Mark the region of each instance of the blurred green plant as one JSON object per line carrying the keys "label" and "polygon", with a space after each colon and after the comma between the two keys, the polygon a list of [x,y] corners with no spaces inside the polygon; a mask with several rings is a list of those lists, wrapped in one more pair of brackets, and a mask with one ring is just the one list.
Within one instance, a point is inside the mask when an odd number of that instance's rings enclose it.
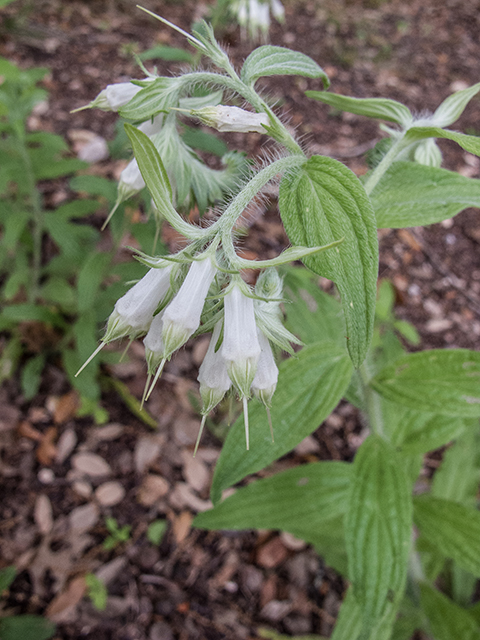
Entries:
{"label": "blurred green plant", "polygon": [[112,550],[122,543],[128,542],[130,538],[131,526],[127,525],[120,527],[116,519],[112,517],[107,517],[105,520],[105,525],[110,535],[104,540],[103,544],[104,550]]}
{"label": "blurred green plant", "polygon": [[107,603],[108,593],[104,583],[94,573],[90,573],[85,576],[85,580],[87,587],[87,594],[95,608],[100,611],[105,610]]}
{"label": "blurred green plant", "polygon": [[[48,640],[54,635],[56,628],[55,624],[40,616],[34,615],[13,615],[3,616],[1,611],[2,606],[0,603],[0,636],[1,640]],[[0,570],[0,598],[10,586],[16,577],[16,569],[13,565]]]}

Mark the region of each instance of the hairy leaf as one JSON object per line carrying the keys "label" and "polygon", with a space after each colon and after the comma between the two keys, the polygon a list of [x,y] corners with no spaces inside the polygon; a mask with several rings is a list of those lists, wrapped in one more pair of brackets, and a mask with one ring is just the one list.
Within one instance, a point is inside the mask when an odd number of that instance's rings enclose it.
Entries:
{"label": "hairy leaf", "polygon": [[306,96],[318,100],[335,108],[347,112],[372,118],[376,118],[399,124],[406,124],[412,121],[412,115],[409,109],[404,105],[394,100],[381,98],[355,98],[327,92],[325,91],[306,91]]}
{"label": "hairy leaf", "polygon": [[281,47],[268,45],[264,45],[257,48],[247,57],[242,68],[241,75],[241,79],[248,84],[254,84],[257,78],[276,75],[298,75],[313,78],[321,78],[325,88],[328,88],[330,83],[328,77],[321,67],[308,56],[304,54]]}

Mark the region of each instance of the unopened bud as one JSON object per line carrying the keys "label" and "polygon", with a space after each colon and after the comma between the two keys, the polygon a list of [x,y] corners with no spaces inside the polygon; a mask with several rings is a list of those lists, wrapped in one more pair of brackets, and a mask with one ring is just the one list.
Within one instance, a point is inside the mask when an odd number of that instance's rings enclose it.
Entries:
{"label": "unopened bud", "polygon": [[221,132],[248,132],[267,133],[264,126],[270,126],[270,121],[267,114],[263,113],[253,113],[234,106],[221,106],[205,107],[201,109],[191,111],[191,115],[199,118],[203,124],[212,127]]}

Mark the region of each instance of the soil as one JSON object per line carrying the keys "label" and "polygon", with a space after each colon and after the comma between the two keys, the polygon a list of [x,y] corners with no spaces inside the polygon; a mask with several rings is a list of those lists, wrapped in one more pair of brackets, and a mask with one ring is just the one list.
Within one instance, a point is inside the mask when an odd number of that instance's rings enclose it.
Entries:
{"label": "soil", "polygon": [[[17,565],[19,572],[4,604],[10,613],[45,613],[58,623],[55,639],[140,640],[259,638],[263,627],[288,635],[319,634],[330,636],[346,584],[310,547],[288,535],[272,531],[206,532],[190,527],[194,514],[208,507],[209,484],[222,443],[207,433],[194,463],[190,457],[200,420],[191,407],[188,393],[196,388],[197,369],[205,343],[190,344],[170,363],[150,402],[149,412],[159,419],[155,432],[131,415],[113,391],[105,391],[101,404],[109,413],[109,424],[98,428],[91,419],[75,417],[76,401],[61,370],[49,366],[39,396],[26,403],[17,380],[11,380],[0,391],[2,443],[0,465],[2,480],[0,562]],[[328,71],[334,92],[360,97],[381,96],[404,101],[413,112],[432,111],[452,91],[478,82],[480,0],[390,0],[324,0],[287,0],[285,25],[272,25],[270,42],[307,53]],[[25,67],[44,65],[52,71],[44,82],[50,93],[48,108],[32,117],[31,128],[51,130],[72,139],[72,130],[86,129],[111,140],[117,115],[95,111],[69,112],[91,100],[108,84],[141,76],[131,54],[161,44],[185,47],[184,38],[136,9],[134,1],[38,1],[33,8],[18,0],[4,10],[0,32],[0,54]],[[420,347],[480,347],[480,223],[477,210],[467,210],[452,220],[425,228],[380,231],[380,277],[392,280],[396,290],[396,315],[414,324],[422,339]],[[359,175],[366,171],[362,154],[382,136],[377,124],[360,117],[335,112],[304,97],[305,89],[321,89],[319,82],[298,78],[273,78],[263,81],[266,92],[312,153],[322,153],[342,160]],[[314,434],[268,470],[268,474],[307,461],[352,458],[365,433],[356,411],[344,402]],[[260,257],[273,257],[286,242],[273,201],[253,219],[245,249]],[[187,30],[209,7],[187,3],[149,1],[146,6]],[[139,398],[145,381],[141,345],[133,345],[129,362],[110,369]],[[471,177],[480,177],[480,160],[449,142],[441,143],[445,167]],[[104,580],[109,594],[106,611],[98,612],[84,595],[84,574],[93,572]],[[252,49],[235,27],[227,27],[222,37],[238,67]],[[480,99],[473,99],[455,129],[480,134]],[[106,551],[107,517],[131,527],[129,539]],[[261,151],[262,136],[231,134],[225,140],[253,157]],[[169,524],[161,545],[153,545],[146,536],[149,523],[164,518]],[[101,164],[104,176],[118,176],[119,164],[107,159]],[[159,72],[167,75],[178,70],[174,63],[158,62]],[[55,195],[45,186],[45,197],[54,203]],[[434,455],[425,466],[438,464]]]}

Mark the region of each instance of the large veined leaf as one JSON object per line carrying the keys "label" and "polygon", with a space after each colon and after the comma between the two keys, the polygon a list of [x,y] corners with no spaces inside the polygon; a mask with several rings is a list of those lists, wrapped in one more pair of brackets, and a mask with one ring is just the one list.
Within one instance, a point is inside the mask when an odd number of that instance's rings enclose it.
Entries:
{"label": "large veined leaf", "polygon": [[230,529],[263,528],[287,530],[293,533],[300,531],[304,534],[311,531],[311,539],[315,536],[316,529],[322,525],[325,520],[341,515],[346,511],[350,478],[351,465],[343,462],[317,462],[300,466],[258,481],[238,490],[235,494],[218,504],[212,510],[201,513],[194,521],[195,526],[211,529]]}
{"label": "large veined leaf", "polygon": [[467,426],[465,419],[449,416],[437,415],[418,411],[391,403],[386,403],[390,414],[396,413],[398,417],[394,424],[387,427],[390,432],[390,436],[392,443],[401,448],[402,452],[409,454],[426,453],[444,445],[456,438],[466,430]]}
{"label": "large veined leaf", "polygon": [[414,497],[414,515],[415,523],[420,531],[438,550],[444,556],[452,559],[462,568],[480,578],[480,512],[473,508],[469,508],[455,502],[426,495]]}
{"label": "large veined leaf", "polygon": [[370,196],[379,228],[397,228],[432,224],[449,218],[469,207],[480,207],[480,180],[471,179],[452,171],[408,162],[396,162],[391,167]]}
{"label": "large veined leaf", "polygon": [[402,598],[406,577],[412,525],[412,508],[409,482],[401,466],[394,447],[378,436],[371,434],[358,450],[354,463],[349,506],[345,521],[345,536],[348,558],[348,575],[352,583],[355,597],[363,610],[364,632],[374,628],[388,611],[389,605],[399,604]]}
{"label": "large veined leaf", "polygon": [[435,640],[479,640],[480,636],[480,629],[474,617],[469,612],[458,605],[442,593],[426,584],[420,584],[421,604],[424,613],[428,619],[429,624]]}
{"label": "large veined leaf", "polygon": [[313,78],[321,78],[326,89],[330,85],[328,77],[321,67],[307,55],[285,48],[276,46],[266,45],[257,48],[247,57],[242,68],[241,75],[241,79],[248,84],[254,84],[257,78],[276,75],[298,75]]}
{"label": "large veined leaf", "polygon": [[343,238],[343,242],[333,249],[304,259],[305,264],[316,273],[334,281],[341,294],[347,333],[347,347],[354,366],[358,367],[364,359],[372,338],[376,295],[376,286],[378,270],[378,247],[376,222],[370,202],[361,184],[354,174],[341,163],[326,157],[314,156],[296,172],[285,176],[280,185],[279,205],[283,223],[292,244],[311,247],[324,245]]}
{"label": "large veined leaf", "polygon": [[480,137],[469,135],[438,127],[419,127],[415,126],[407,131],[405,139],[411,141],[419,140],[431,137],[449,139],[455,142],[465,150],[475,155],[480,156]]}
{"label": "large veined leaf", "polygon": [[245,450],[244,419],[242,415],[232,427],[225,442],[216,468],[212,486],[212,498],[215,503],[220,499],[222,491],[244,478],[248,474],[255,473],[292,449],[303,439],[315,430],[337,405],[349,383],[352,371],[351,364],[345,350],[332,343],[325,342],[304,347],[298,355],[281,363],[278,383],[271,407],[271,415],[275,436],[275,443],[271,442],[266,411],[261,403],[253,402],[249,405],[250,423],[250,451]]}
{"label": "large veined leaf", "polygon": [[412,119],[412,115],[409,109],[404,105],[394,100],[382,98],[357,98],[345,96],[324,91],[306,91],[306,96],[317,100],[343,111],[372,118],[376,118],[396,123],[401,125],[409,123]]}
{"label": "large veined leaf", "polygon": [[417,410],[452,416],[475,417],[480,416],[480,352],[463,349],[450,349],[446,350],[430,350],[406,355],[385,368],[370,381],[371,386],[380,394],[390,400]]}
{"label": "large veined leaf", "polygon": [[476,84],[456,92],[447,97],[436,110],[432,119],[438,123],[442,122],[443,126],[448,126],[454,122],[460,117],[468,103],[480,90],[480,83],[476,83]]}

